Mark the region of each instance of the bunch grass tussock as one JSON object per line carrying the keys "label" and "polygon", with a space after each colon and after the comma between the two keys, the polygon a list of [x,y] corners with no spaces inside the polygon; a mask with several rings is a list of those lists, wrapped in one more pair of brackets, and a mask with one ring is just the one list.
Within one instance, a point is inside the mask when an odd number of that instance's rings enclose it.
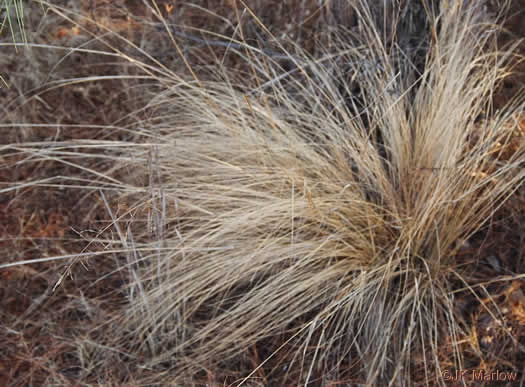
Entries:
{"label": "bunch grass tussock", "polygon": [[[509,64],[516,60],[511,47],[497,47],[498,24],[473,3],[460,1],[434,3],[424,8],[425,32],[419,49],[407,52],[402,21],[385,32],[365,1],[351,5],[360,27],[331,35],[332,47],[316,58],[297,47],[280,45],[282,54],[253,47],[239,38],[232,41],[241,69],[234,73],[218,57],[213,67],[194,69],[188,60],[180,61],[180,71],[169,70],[152,56],[138,66],[147,73],[150,102],[134,114],[142,120],[126,129],[132,139],[97,143],[116,166],[102,174],[89,169],[101,181],[99,188],[120,193],[120,201],[128,203],[128,225],[102,194],[103,203],[111,217],[114,240],[96,240],[119,257],[119,270],[126,275],[126,302],[92,332],[93,364],[106,364],[118,354],[140,365],[139,383],[168,382],[188,386],[208,376],[208,383],[244,385],[327,385],[334,383],[377,385],[444,384],[444,367],[462,369],[464,360],[459,341],[469,330],[455,305],[456,294],[466,290],[476,294],[464,263],[457,257],[463,243],[479,232],[523,182],[525,157],[521,123],[524,100],[516,97],[500,110],[494,108],[493,95],[510,73]],[[262,31],[272,34],[248,7],[244,8]],[[183,53],[171,28],[165,25],[177,51]],[[442,343],[451,347],[444,360]],[[212,374],[226,375],[222,381],[211,378]],[[109,177],[117,169],[120,177]]]}
{"label": "bunch grass tussock", "polygon": [[[505,125],[521,107],[518,101],[498,113],[491,108],[491,95],[505,76],[509,52],[494,50],[494,26],[480,21],[476,7],[453,5],[428,18],[431,36],[423,71],[408,71],[392,58],[391,50],[373,27],[362,29],[367,46],[361,47],[339,40],[343,49],[316,61],[301,53],[290,56],[298,75],[279,79],[282,69],[271,55],[261,58],[246,48],[256,86],[250,90],[219,66],[219,81],[171,79],[172,85],[152,103],[153,115],[164,119],[149,129],[158,139],[158,166],[163,200],[162,220],[166,225],[161,248],[139,259],[149,263],[138,271],[133,300],[121,323],[130,330],[126,338],[151,354],[150,367],[177,359],[177,372],[197,372],[199,366],[222,367],[260,341],[282,334],[296,346],[292,364],[302,370],[298,383],[313,382],[313,375],[342,370],[341,364],[359,362],[361,383],[411,385],[411,371],[422,364],[435,378],[441,339],[457,336],[461,328],[453,307],[452,284],[462,282],[462,270],[454,260],[461,241],[473,236],[523,180],[523,149],[516,150],[504,163],[499,157],[517,127]],[[349,84],[340,82],[354,75],[362,91],[359,101],[353,100]],[[374,25],[365,3],[357,8],[364,25]],[[264,360],[280,356],[278,347]],[[457,367],[461,367],[461,355],[457,353]]]}

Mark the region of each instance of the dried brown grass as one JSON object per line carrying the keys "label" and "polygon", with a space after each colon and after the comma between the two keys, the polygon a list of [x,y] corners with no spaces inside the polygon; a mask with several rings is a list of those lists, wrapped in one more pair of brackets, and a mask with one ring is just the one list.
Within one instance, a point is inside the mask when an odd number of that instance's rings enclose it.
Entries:
{"label": "dried brown grass", "polygon": [[[457,292],[467,289],[479,299],[464,262],[457,258],[463,245],[485,226],[523,182],[525,155],[519,120],[525,101],[517,97],[500,110],[493,109],[493,94],[511,72],[512,47],[497,47],[498,25],[478,7],[459,2],[426,9],[425,59],[416,64],[397,42],[399,35],[381,32],[376,16],[364,1],[354,9],[362,27],[326,37],[335,46],[316,58],[290,43],[280,44],[260,19],[240,2],[235,9],[238,18],[249,17],[276,47],[271,52],[246,43],[241,22],[234,39],[235,73],[212,44],[179,62],[176,71],[134,46],[136,56],[106,39],[108,46],[146,74],[136,78],[149,103],[132,114],[141,119],[123,128],[130,137],[84,144],[56,143],[20,144],[10,150],[81,166],[75,159],[108,159],[114,166],[101,172],[91,164],[82,169],[95,179],[85,189],[98,191],[112,222],[88,244],[101,247],[84,251],[71,262],[90,261],[90,256],[115,256],[116,267],[111,274],[126,273],[118,292],[127,298],[80,340],[84,378],[93,375],[95,366],[110,371],[111,363],[139,365],[140,372],[129,371],[126,381],[133,384],[218,385],[313,385],[348,384],[385,385],[446,384],[441,371],[465,366],[460,340],[468,328],[455,306]],[[117,192],[121,206],[116,210],[107,192]],[[176,52],[183,53],[177,36],[169,29]],[[5,269],[29,262],[20,260],[0,266]],[[521,278],[518,271],[501,278],[505,281]],[[68,176],[61,184],[72,186],[75,176]],[[90,147],[104,151],[90,157]],[[442,342],[450,347],[443,360]],[[166,21],[154,6],[149,11]],[[198,63],[214,62],[213,67],[192,65]],[[69,279],[63,275],[58,288]],[[490,313],[502,313],[497,306]]]}

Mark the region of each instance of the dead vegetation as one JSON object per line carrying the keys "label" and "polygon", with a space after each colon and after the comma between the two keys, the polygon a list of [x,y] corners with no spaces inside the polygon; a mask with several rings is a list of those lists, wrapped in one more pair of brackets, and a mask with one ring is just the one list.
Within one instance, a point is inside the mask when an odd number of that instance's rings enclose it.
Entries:
{"label": "dead vegetation", "polygon": [[217,0],[178,5],[167,2],[54,2],[43,20],[28,11],[28,47],[15,47],[5,39],[0,64],[10,88],[0,90],[2,100],[0,192],[1,240],[1,340],[8,344],[0,362],[1,377],[11,385],[322,385],[447,385],[455,371],[512,372],[523,383],[525,300],[523,290],[525,120],[523,93],[523,49],[519,2],[408,1],[377,3],[334,1],[241,2]]}

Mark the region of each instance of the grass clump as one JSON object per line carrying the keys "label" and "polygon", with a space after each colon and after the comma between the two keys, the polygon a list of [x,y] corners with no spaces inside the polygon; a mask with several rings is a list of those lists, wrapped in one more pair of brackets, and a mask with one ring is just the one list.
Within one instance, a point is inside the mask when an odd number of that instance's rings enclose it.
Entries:
{"label": "grass clump", "polygon": [[[102,193],[116,237],[103,243],[120,259],[118,271],[129,275],[119,289],[127,298],[110,317],[90,331],[94,362],[108,367],[117,353],[142,369],[136,383],[214,384],[255,385],[424,385],[445,384],[444,370],[469,368],[461,342],[469,333],[468,312],[457,307],[457,298],[466,293],[481,299],[476,289],[485,283],[475,281],[459,252],[492,220],[500,207],[523,185],[525,155],[520,123],[524,100],[515,97],[502,109],[494,109],[493,96],[509,74],[513,48],[498,48],[496,19],[471,2],[425,2],[405,10],[375,9],[366,2],[355,1],[351,8],[358,22],[356,28],[339,29],[325,37],[333,46],[315,57],[292,44],[273,40],[281,52],[264,50],[247,43],[241,25],[231,47],[210,43],[201,51],[180,61],[175,72],[150,55],[138,65],[155,85],[142,85],[150,102],[134,114],[141,120],[126,129],[133,137],[95,145],[108,152],[119,174],[99,187],[118,192],[119,201],[128,203],[128,211],[120,217]],[[411,11],[423,21],[415,33],[405,23]],[[275,38],[253,11],[243,6],[258,28]],[[167,28],[177,51],[183,55],[176,29]],[[234,51],[237,71],[224,64]],[[471,337],[471,345],[481,358],[479,343]],[[501,279],[509,282],[521,273],[514,272]],[[417,45],[410,33],[421,34]],[[496,306],[491,315],[506,313]],[[149,9],[165,22],[157,8]],[[212,57],[214,66],[202,65]],[[120,49],[121,57],[132,59]]]}
{"label": "grass clump", "polygon": [[[382,39],[366,3],[360,3],[356,9],[362,21],[361,46],[339,39],[339,50],[317,61],[299,53],[292,60],[297,76],[278,78],[283,68],[270,56],[260,57],[245,49],[254,75],[252,92],[221,67],[223,78],[211,83],[173,78],[171,87],[152,102],[153,116],[164,118],[149,129],[158,141],[158,167],[163,204],[160,218],[164,225],[162,248],[137,259],[150,263],[139,271],[133,285],[135,297],[122,323],[130,332],[126,337],[150,355],[149,366],[154,367],[178,359],[176,371],[194,373],[201,367],[225,367],[255,344],[280,338],[265,359],[275,367],[287,365],[284,381],[308,384],[329,375],[358,375],[359,382],[371,385],[413,385],[414,369],[419,369],[421,380],[440,382],[441,344],[446,337],[457,337],[463,328],[454,308],[454,290],[470,285],[455,257],[462,243],[476,233],[523,181],[523,148],[502,162],[502,150],[509,147],[515,124],[505,125],[523,107],[516,102],[498,113],[491,108],[491,95],[505,76],[507,53],[494,50],[493,26],[481,21],[477,7],[455,4],[427,14],[429,31],[427,54],[421,71],[391,54],[397,48]],[[357,98],[347,79],[356,77],[361,93]],[[462,368],[462,355],[456,346],[454,367]]]}

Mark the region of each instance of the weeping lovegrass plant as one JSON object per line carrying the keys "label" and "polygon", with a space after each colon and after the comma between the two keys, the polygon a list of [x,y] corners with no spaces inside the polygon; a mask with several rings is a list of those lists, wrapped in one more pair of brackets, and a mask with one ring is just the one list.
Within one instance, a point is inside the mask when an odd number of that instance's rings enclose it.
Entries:
{"label": "weeping lovegrass plant", "polygon": [[[523,151],[516,152],[504,163],[499,156],[509,142],[516,125],[508,124],[523,105],[516,100],[505,110],[493,112],[490,96],[505,76],[508,53],[494,50],[494,26],[476,19],[476,8],[455,5],[430,18],[431,38],[422,73],[403,72],[374,28],[363,29],[366,45],[352,46],[341,40],[342,50],[318,61],[305,54],[290,58],[296,74],[280,79],[281,65],[270,56],[259,57],[245,49],[256,85],[250,89],[220,65],[218,80],[209,82],[171,77],[169,87],[150,103],[157,119],[147,128],[159,142],[157,166],[162,194],[163,248],[138,258],[149,263],[138,271],[132,286],[134,298],[120,323],[130,328],[127,339],[152,355],[147,364],[153,366],[177,359],[177,371],[197,372],[195,365],[224,366],[257,343],[284,334],[282,345],[293,343],[295,349],[288,369],[301,369],[296,379],[307,383],[316,374],[343,372],[343,364],[361,364],[359,374],[367,384],[411,384],[411,372],[423,363],[428,374],[440,367],[439,347],[444,337],[455,337],[461,329],[454,313],[451,282],[463,279],[454,257],[461,243],[475,233],[514,190],[523,177]],[[352,99],[349,80],[352,76],[360,83],[361,100]],[[277,347],[265,358],[278,357],[282,347]],[[361,18],[369,21],[366,5],[362,4]],[[461,354],[456,351],[457,366],[461,367]]]}
{"label": "weeping lovegrass plant", "polygon": [[[510,49],[501,50],[496,44],[497,25],[479,17],[480,9],[461,1],[428,9],[425,54],[417,65],[398,43],[394,25],[390,41],[384,37],[365,2],[358,2],[355,9],[362,23],[359,32],[339,31],[334,40],[336,49],[314,58],[296,46],[292,52],[283,46],[278,56],[236,40],[231,44],[245,71],[232,72],[218,57],[214,66],[195,70],[187,60],[180,71],[138,63],[155,85],[139,123],[129,129],[138,140],[107,145],[116,162],[145,184],[123,182],[112,186],[131,207],[137,218],[124,228],[105,201],[113,220],[116,251],[126,258],[121,267],[131,274],[125,288],[129,299],[102,328],[119,334],[104,338],[105,346],[141,356],[142,367],[158,371],[158,379],[184,385],[205,370],[228,370],[239,376],[236,385],[256,383],[268,365],[281,383],[303,384],[345,380],[371,385],[442,384],[442,344],[449,341],[453,366],[461,369],[463,356],[456,342],[465,329],[454,308],[456,286],[471,287],[455,257],[463,242],[476,233],[517,188],[525,175],[523,144],[509,151],[518,126],[515,116],[523,110],[524,100],[515,98],[504,109],[494,110],[491,97],[509,73]],[[237,372],[245,355],[256,345],[265,355],[246,372]],[[172,29],[166,28],[177,51],[182,54]]]}

